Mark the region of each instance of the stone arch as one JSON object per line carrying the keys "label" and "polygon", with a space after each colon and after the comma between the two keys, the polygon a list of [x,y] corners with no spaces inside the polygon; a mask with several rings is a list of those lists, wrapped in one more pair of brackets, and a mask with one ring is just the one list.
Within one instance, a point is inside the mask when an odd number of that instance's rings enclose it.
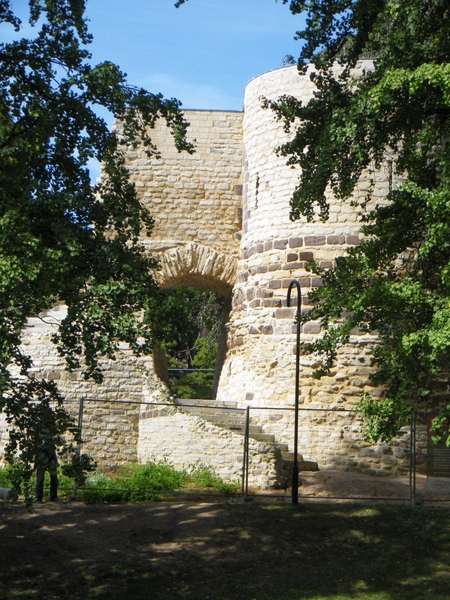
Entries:
{"label": "stone arch", "polygon": [[232,256],[220,253],[209,247],[192,242],[168,249],[157,256],[161,266],[158,276],[159,283],[163,287],[178,286],[188,284],[214,291],[227,297],[231,296],[232,289],[235,283],[237,268],[237,259]]}
{"label": "stone arch", "polygon": [[[190,286],[214,292],[226,298],[227,302],[223,317],[218,352],[216,360],[213,397],[216,396],[220,375],[225,358],[227,346],[227,333],[226,326],[231,308],[232,291],[235,283],[237,268],[237,261],[235,257],[218,252],[211,248],[192,242],[168,249],[158,255],[161,268],[158,272],[158,281],[161,287],[175,287]],[[155,347],[153,351],[155,371],[161,380],[167,381],[167,367],[163,353],[159,347]]]}

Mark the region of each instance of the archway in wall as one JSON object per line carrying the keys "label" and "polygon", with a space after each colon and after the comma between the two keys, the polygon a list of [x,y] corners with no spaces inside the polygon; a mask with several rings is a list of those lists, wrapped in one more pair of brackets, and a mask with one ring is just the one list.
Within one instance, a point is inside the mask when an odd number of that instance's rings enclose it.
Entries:
{"label": "archway in wall", "polygon": [[[216,347],[210,397],[215,399],[222,367],[226,356],[227,340],[226,326],[231,308],[231,297],[236,275],[237,258],[216,252],[210,248],[193,243],[189,243],[171,249],[159,255],[160,264],[159,281],[161,288],[173,291],[173,296],[183,303],[183,310],[187,310],[183,298],[184,293],[191,303],[196,314],[192,316],[198,318],[199,304],[208,304],[200,308],[207,313],[213,313],[213,321],[207,322],[211,314],[206,314],[205,322],[201,323],[205,313],[197,321],[199,325],[197,347],[193,349],[193,356],[186,356],[186,364],[191,367],[193,357],[194,368],[202,365],[202,361],[209,352],[208,343],[212,337]],[[173,359],[181,360],[183,356],[167,350],[163,352],[161,346],[154,349],[154,367],[156,373],[166,384],[170,383],[168,363],[177,364]],[[196,377],[191,375],[190,380],[197,378],[201,382],[202,378],[198,372]]]}
{"label": "archway in wall", "polygon": [[[159,365],[165,367],[165,372],[160,375],[164,378],[167,372],[167,382],[173,396],[182,399],[215,399],[218,382],[224,359],[226,344],[226,333],[225,324],[228,319],[230,306],[229,299],[213,291],[189,285],[178,287],[167,288],[162,292],[164,301],[170,308],[164,331],[167,337],[159,347]],[[165,357],[160,357],[163,350]],[[154,354],[154,365],[157,362]]]}

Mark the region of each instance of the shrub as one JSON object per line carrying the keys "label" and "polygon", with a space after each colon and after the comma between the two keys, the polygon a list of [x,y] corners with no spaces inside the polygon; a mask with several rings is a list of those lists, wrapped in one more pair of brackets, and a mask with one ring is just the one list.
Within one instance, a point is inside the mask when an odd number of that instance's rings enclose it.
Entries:
{"label": "shrub", "polygon": [[[74,480],[62,474],[61,469],[58,469],[58,489],[61,491],[65,491],[70,492],[74,486]],[[11,476],[11,467],[0,467],[0,487],[13,487],[13,482]],[[48,493],[50,485],[50,477],[47,471],[44,476],[44,492]],[[29,482],[30,484],[30,490],[34,490],[36,479],[36,474],[34,473]]]}
{"label": "shrub", "polygon": [[0,487],[11,487],[12,483],[10,477],[9,469],[6,467],[0,467]]}
{"label": "shrub", "polygon": [[126,489],[126,480],[120,477],[111,478],[100,472],[96,472],[88,477],[83,488],[78,490],[78,494],[81,500],[87,503],[116,503],[127,502],[129,499],[129,490]]}
{"label": "shrub", "polygon": [[216,489],[222,493],[231,494],[236,493],[239,488],[239,482],[225,482],[217,475],[212,467],[200,463],[192,467],[189,476],[189,480],[196,486],[201,488],[210,487]]}
{"label": "shrub", "polygon": [[144,465],[135,465],[118,468],[108,475],[98,472],[88,477],[85,486],[79,490],[79,495],[82,500],[89,503],[143,501],[164,499],[165,495],[178,489],[185,481],[187,474],[183,471],[176,471],[173,466],[165,461],[159,462],[150,462]]}
{"label": "shrub", "polygon": [[[239,484],[235,482],[225,482],[215,473],[213,468],[202,464],[192,466],[189,475],[185,470],[178,471],[166,461],[151,461],[143,466],[135,464],[118,467],[108,473],[97,471],[89,475],[86,479],[85,485],[78,487],[78,495],[81,500],[87,503],[119,503],[163,500],[170,494],[188,484],[200,488],[213,488],[224,494],[234,494],[239,488]],[[70,493],[74,486],[74,480],[58,470],[59,491]],[[0,486],[5,487],[11,486],[10,472],[8,468],[0,468]],[[44,488],[48,492],[49,484],[49,474],[45,473]],[[34,475],[30,480],[30,484],[34,487],[35,481]]]}
{"label": "shrub", "polygon": [[186,473],[183,471],[177,471],[169,464],[164,461],[159,463],[148,463],[137,468],[132,475],[130,481],[130,487],[132,488],[131,499],[135,501],[153,499],[155,492],[172,492],[182,486],[186,479]]}

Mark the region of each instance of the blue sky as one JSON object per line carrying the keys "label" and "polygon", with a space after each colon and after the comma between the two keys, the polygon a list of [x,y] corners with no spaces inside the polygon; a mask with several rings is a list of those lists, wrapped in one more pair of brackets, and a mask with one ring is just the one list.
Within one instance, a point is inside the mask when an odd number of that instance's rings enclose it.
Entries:
{"label": "blue sky", "polygon": [[[179,99],[185,109],[216,109],[241,110],[245,85],[249,80],[266,71],[280,67],[286,54],[298,57],[302,43],[294,39],[296,31],[301,30],[304,24],[303,16],[293,16],[281,0],[189,0],[177,10],[174,6],[176,0],[87,0],[85,14],[93,41],[89,47],[94,65],[107,59],[118,64],[127,75],[129,83],[166,96]],[[12,8],[23,20],[20,36],[33,36],[33,31],[28,24],[28,0],[12,0]],[[7,41],[18,38],[9,24],[0,24],[0,39]],[[92,181],[99,175],[99,164],[92,159],[90,166]],[[113,116],[100,109],[99,113],[112,125]]]}
{"label": "blue sky", "polygon": [[[108,59],[118,64],[128,76],[129,83],[180,100],[185,109],[218,109],[241,110],[245,85],[252,78],[266,71],[280,67],[285,56],[289,54],[298,57],[301,43],[294,39],[295,32],[303,28],[303,18],[291,14],[287,6],[276,0],[190,0],[176,10],[174,0],[88,0],[86,14],[94,40],[90,47],[94,64]],[[99,164],[91,160],[90,167],[93,182],[99,176]],[[101,113],[112,125],[112,117]]]}
{"label": "blue sky", "polygon": [[176,10],[173,0],[88,0],[86,14],[90,21],[89,27],[94,39],[91,49],[93,61],[112,60],[126,72],[130,83],[181,100],[184,108],[241,110],[245,84],[260,73],[279,67],[287,54],[298,56],[301,43],[294,40],[295,32],[302,28],[302,17],[292,15],[287,6],[276,0],[190,0]]}

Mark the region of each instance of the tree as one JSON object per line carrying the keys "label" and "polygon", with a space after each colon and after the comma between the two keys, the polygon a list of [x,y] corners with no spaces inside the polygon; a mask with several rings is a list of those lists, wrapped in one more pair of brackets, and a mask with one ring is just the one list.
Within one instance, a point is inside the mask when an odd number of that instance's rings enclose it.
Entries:
{"label": "tree", "polygon": [[[161,340],[168,362],[169,368],[179,371],[175,377],[169,378],[171,392],[181,398],[211,398],[213,393],[213,377],[210,371],[215,369],[226,299],[213,292],[189,287],[161,289],[151,300],[150,316],[153,320],[152,330],[156,338]],[[193,370],[185,373],[185,369]]]}
{"label": "tree", "polygon": [[[113,357],[118,340],[127,342],[136,354],[148,352],[153,338],[147,321],[136,317],[147,305],[157,288],[152,273],[158,263],[144,254],[138,239],[143,228],[151,232],[152,218],[140,203],[124,166],[123,151],[127,146],[143,144],[149,154],[157,153],[149,135],[157,119],[163,118],[171,129],[177,150],[194,151],[185,139],[186,127],[178,102],[130,86],[120,68],[109,62],[91,66],[87,47],[91,39],[84,17],[85,2],[81,0],[29,0],[29,20],[35,35],[20,39],[21,20],[14,14],[10,0],[0,0],[0,21],[17,31],[16,41],[0,44],[0,407],[5,414],[11,430],[6,457],[15,464],[18,479],[29,483],[36,443],[71,449],[69,432],[77,442],[78,431],[63,408],[63,400],[53,382],[32,379],[28,373],[33,361],[21,350],[21,332],[28,316],[38,314],[58,302],[67,304],[68,311],[55,340],[70,369],[84,365],[86,377],[101,380],[99,356]],[[123,122],[121,137],[110,132],[106,122],[94,112],[98,106],[106,108]],[[104,176],[99,184],[91,186],[87,164],[93,157],[102,163]]]}
{"label": "tree", "polygon": [[[448,388],[450,348],[450,38],[450,4],[445,0],[292,0],[289,7],[294,14],[306,10],[306,29],[296,34],[304,43],[298,65],[301,73],[305,73],[307,61],[314,63],[315,71],[311,76],[318,89],[314,96],[305,106],[287,95],[269,104],[294,137],[278,150],[291,164],[301,168],[299,183],[291,201],[291,218],[328,218],[329,201],[325,191],[332,192],[335,201],[348,202],[360,177],[391,161],[394,184],[383,203],[369,209],[373,188],[360,206],[362,243],[337,259],[334,268],[321,271],[315,264],[310,267],[322,277],[323,286],[312,292],[313,308],[302,320],[321,319],[324,333],[307,350],[322,354],[323,361],[315,376],[329,371],[339,347],[348,342],[350,331],[356,327],[365,332],[377,332],[380,343],[373,348],[374,383],[385,386],[385,396],[378,400],[365,393],[359,405],[366,419],[366,434],[370,440],[389,440],[415,408],[440,402],[440,414],[434,421],[436,439],[444,438],[450,446],[450,407],[448,395],[438,394],[438,385]],[[374,67],[355,79],[351,72],[360,56],[374,56]]]}

